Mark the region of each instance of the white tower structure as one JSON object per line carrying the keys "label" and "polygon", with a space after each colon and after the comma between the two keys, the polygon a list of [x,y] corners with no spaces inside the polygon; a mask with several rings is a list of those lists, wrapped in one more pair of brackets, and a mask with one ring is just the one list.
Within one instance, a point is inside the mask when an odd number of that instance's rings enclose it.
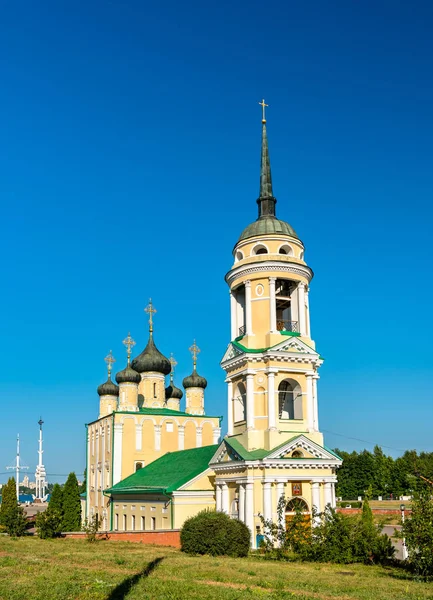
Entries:
{"label": "white tower structure", "polygon": [[17,501],[19,501],[19,485],[20,471],[29,468],[26,466],[22,466],[20,462],[20,441],[19,434],[17,434],[17,448],[16,461],[14,466],[5,467],[8,469],[15,470],[15,474],[16,490]]}
{"label": "white tower structure", "polygon": [[35,499],[41,501],[45,500],[47,482],[46,481],[46,473],[45,468],[42,461],[43,449],[42,426],[43,422],[41,417],[38,423],[40,428],[39,435],[39,448],[38,452],[39,458],[38,463],[35,474],[36,484]]}

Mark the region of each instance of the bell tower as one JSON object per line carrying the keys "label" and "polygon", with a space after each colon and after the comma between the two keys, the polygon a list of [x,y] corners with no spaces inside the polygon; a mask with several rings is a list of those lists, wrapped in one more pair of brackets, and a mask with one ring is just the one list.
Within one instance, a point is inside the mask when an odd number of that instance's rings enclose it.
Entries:
{"label": "bell tower", "polygon": [[310,325],[309,293],[313,272],[304,259],[304,245],[291,225],[276,216],[276,199],[273,192],[265,113],[266,104],[262,101],[262,125],[260,191],[257,201],[259,218],[244,229],[233,250],[234,263],[225,278],[230,290],[231,341],[221,364],[226,373],[228,392],[228,436],[235,436],[248,451],[261,449],[269,450],[297,435],[304,434],[319,444],[324,444],[319,430],[317,392],[318,369],[323,362],[315,348]]}

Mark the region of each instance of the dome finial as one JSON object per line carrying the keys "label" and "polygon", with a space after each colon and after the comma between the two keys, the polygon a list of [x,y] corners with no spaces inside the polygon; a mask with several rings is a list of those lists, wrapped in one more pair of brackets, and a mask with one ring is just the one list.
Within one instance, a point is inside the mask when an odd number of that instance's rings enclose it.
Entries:
{"label": "dome finial", "polygon": [[153,316],[157,311],[153,307],[152,300],[150,297],[148,306],[143,310],[149,315],[149,330],[150,336],[152,336],[153,330]]}
{"label": "dome finial", "polygon": [[113,357],[112,350],[110,350],[109,354],[105,357],[104,361],[106,362],[107,366],[108,375],[108,379],[111,380],[111,376],[112,366],[114,362],[116,362],[115,358]]}
{"label": "dome finial", "polygon": [[136,343],[133,339],[130,334],[130,332],[128,332],[128,336],[124,339],[122,343],[124,344],[127,349],[127,366],[131,365],[130,364],[131,353],[131,349],[136,345]]}
{"label": "dome finial", "polygon": [[265,103],[264,99],[258,104],[262,106],[262,123],[266,123],[265,112],[265,108],[269,106],[269,105]]}
{"label": "dome finial", "polygon": [[198,355],[201,351],[197,345],[196,346],[196,341],[194,338],[193,344],[189,349],[190,353],[191,352],[193,359],[193,369],[195,372],[196,368],[197,362],[197,357]]}
{"label": "dome finial", "polygon": [[174,376],[174,372],[175,368],[177,365],[178,364],[173,355],[173,353],[171,353],[170,358],[171,369],[170,376],[170,383],[173,384]]}

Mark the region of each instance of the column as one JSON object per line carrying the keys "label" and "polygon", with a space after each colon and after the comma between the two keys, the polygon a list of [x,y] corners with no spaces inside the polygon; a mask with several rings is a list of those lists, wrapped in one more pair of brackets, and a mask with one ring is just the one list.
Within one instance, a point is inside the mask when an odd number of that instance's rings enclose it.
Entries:
{"label": "column", "polygon": [[239,517],[237,518],[243,522],[245,522],[245,484],[240,482],[239,487]]}
{"label": "column", "polygon": [[213,444],[217,444],[220,442],[221,428],[217,427],[213,429]]}
{"label": "column", "polygon": [[324,500],[325,508],[328,504],[332,506],[332,495],[331,482],[325,482],[324,485]]}
{"label": "column", "polygon": [[306,314],[306,330],[307,336],[311,338],[310,316],[309,303],[309,297],[308,290],[309,289],[305,290],[305,294]]}
{"label": "column", "polygon": [[202,427],[197,427],[196,430],[196,447],[198,448],[202,446],[202,431],[203,431]]}
{"label": "column", "polygon": [[276,312],[276,296],[275,289],[276,277],[269,277],[269,284],[270,306],[270,333],[277,333]]}
{"label": "column", "polygon": [[247,482],[245,485],[246,490],[245,493],[245,523],[250,530],[251,534],[251,542],[252,548],[256,548],[256,536],[254,526],[254,494],[253,483]]}
{"label": "column", "polygon": [[113,471],[112,486],[119,482],[122,478],[121,469],[122,461],[123,439],[123,424],[121,423],[114,424],[113,434],[114,438],[113,443]]}
{"label": "column", "polygon": [[102,426],[101,435],[101,446],[102,444],[101,453],[101,484],[100,501],[100,505],[104,507],[104,497],[103,492],[105,488],[105,434],[106,428]]}
{"label": "column", "polygon": [[[319,482],[312,482],[311,486],[312,490],[312,505],[315,506],[316,510],[321,513],[320,491],[320,486]],[[313,523],[313,525],[316,525],[320,523],[320,519],[316,518]]]}
{"label": "column", "polygon": [[161,449],[161,426],[159,425],[154,425],[155,443],[155,449],[156,451],[160,451]]}
{"label": "column", "polygon": [[265,481],[263,484],[263,515],[266,520],[272,520],[272,483]]}
{"label": "column", "polygon": [[299,331],[302,336],[306,336],[306,321],[305,298],[305,284],[302,282],[300,282],[297,287],[298,291],[298,302],[299,324]]}
{"label": "column", "polygon": [[318,414],[318,400],[317,385],[317,381],[319,378],[319,374],[318,376],[317,374],[313,376],[312,386],[313,384],[313,427],[314,431],[319,431]]}
{"label": "column", "polygon": [[335,487],[335,482],[333,482],[329,485],[331,485],[331,506],[334,508],[336,508],[336,504]]}
{"label": "column", "polygon": [[141,451],[142,449],[142,424],[136,424],[135,427],[135,444],[136,450]]}
{"label": "column", "polygon": [[224,512],[229,515],[229,491],[227,483],[223,482],[221,488],[222,486],[222,512]]}
{"label": "column", "polygon": [[233,412],[234,407],[233,406],[233,384],[231,380],[225,380],[227,381],[228,391],[228,395],[227,399],[228,403],[228,435],[232,435],[233,433],[233,421],[234,417]]}
{"label": "column", "polygon": [[222,508],[222,494],[221,483],[216,483],[216,511],[221,512]]}
{"label": "column", "polygon": [[237,303],[234,291],[230,291],[230,303],[231,325],[231,341],[238,337],[239,333],[237,325]]}
{"label": "column", "polygon": [[277,408],[275,402],[275,371],[269,370],[268,375],[268,428],[274,430],[276,429],[276,416]]}
{"label": "column", "polygon": [[247,425],[247,429],[254,429],[254,374],[247,374],[246,379],[246,401],[247,419],[246,417]]}
{"label": "column", "polygon": [[[277,491],[277,508],[281,497],[285,498],[284,487],[284,482],[277,482],[277,487],[276,485]],[[283,513],[280,519],[279,524],[282,528],[284,525],[284,520],[285,516],[283,510]]]}
{"label": "column", "polygon": [[252,335],[252,327],[251,294],[251,282],[246,280],[245,285],[245,317],[246,335]]}
{"label": "column", "polygon": [[307,406],[307,426],[309,431],[314,431],[314,413],[313,390],[313,375],[306,373],[306,384]]}
{"label": "column", "polygon": [[185,427],[181,425],[179,425],[178,428],[178,449],[180,450],[184,450],[185,432]]}

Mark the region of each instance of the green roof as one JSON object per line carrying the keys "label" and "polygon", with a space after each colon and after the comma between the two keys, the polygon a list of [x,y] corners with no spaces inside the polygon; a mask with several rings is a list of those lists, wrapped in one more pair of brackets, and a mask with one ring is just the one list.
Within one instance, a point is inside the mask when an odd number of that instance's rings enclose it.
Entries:
{"label": "green roof", "polygon": [[265,216],[267,217],[262,217],[250,224],[244,229],[237,243],[249,238],[264,235],[285,235],[300,239],[299,238],[294,229],[286,222],[279,220],[273,216]]}
{"label": "green roof", "polygon": [[105,491],[111,494],[120,494],[139,493],[143,494],[162,493],[168,494],[178,489],[183,485],[206,470],[212,457],[219,445],[212,445],[197,448],[168,453],[111,487]]}

